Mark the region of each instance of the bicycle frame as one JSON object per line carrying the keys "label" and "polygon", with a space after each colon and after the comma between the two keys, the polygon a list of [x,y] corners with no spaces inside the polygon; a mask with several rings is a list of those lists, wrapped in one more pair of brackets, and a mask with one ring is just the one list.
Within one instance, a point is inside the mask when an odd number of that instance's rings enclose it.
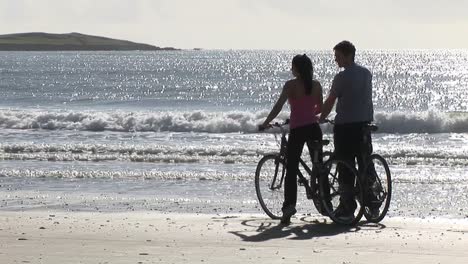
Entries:
{"label": "bicycle frame", "polygon": [[[286,136],[287,132],[281,124],[275,123],[274,127],[279,127],[281,131],[281,136],[280,151],[278,156],[278,160],[275,161],[275,170],[274,177],[271,183],[270,188],[271,190],[280,189],[284,181],[285,175],[285,170],[283,169],[279,183],[275,186],[278,174],[279,161],[283,160],[286,165],[287,163],[286,155],[287,147],[287,141]],[[317,153],[314,153],[314,158],[312,159],[313,165],[312,170],[301,157],[298,162],[307,173],[310,177],[312,184],[318,180],[316,174],[313,170],[315,166],[320,171],[321,171],[323,164],[318,160]],[[298,182],[305,187],[308,199],[312,199],[312,195],[314,191],[309,184],[309,182],[304,176],[300,170],[298,170]],[[313,151],[321,151],[321,149],[319,150],[314,148]],[[312,151],[311,149],[308,151]]]}
{"label": "bicycle frame", "polygon": [[[305,188],[307,199],[312,200],[315,207],[320,214],[330,217],[335,223],[348,225],[352,225],[358,222],[363,214],[364,207],[360,206],[363,195],[360,178],[355,168],[344,161],[333,158],[331,158],[324,162],[322,156],[323,147],[329,143],[329,140],[315,140],[307,142],[312,160],[312,166],[309,166],[304,159],[298,156],[298,167],[296,184]],[[287,132],[283,125],[277,123],[271,126],[281,129],[281,139],[279,148],[279,152],[267,154],[258,163],[255,175],[255,184],[257,196],[263,210],[273,219],[280,219],[281,211],[281,203],[277,191],[282,189],[287,173],[287,165],[288,161],[287,152],[288,143]],[[352,174],[355,182],[352,188],[340,188],[339,181],[341,170],[348,175]],[[341,197],[345,195],[352,198],[355,206],[351,211],[347,212],[345,206],[341,206]],[[276,130],[275,137],[277,138],[278,134]],[[311,178],[306,178],[308,173]],[[346,214],[352,213],[351,217]],[[262,197],[268,197],[266,200]]]}
{"label": "bicycle frame", "polygon": [[284,180],[285,174],[285,168],[284,166],[281,174],[281,178],[279,183],[276,187],[274,186],[275,184],[278,173],[279,161],[280,163],[281,156],[275,160],[275,170],[274,177],[272,181],[270,186],[270,190],[281,189]]}

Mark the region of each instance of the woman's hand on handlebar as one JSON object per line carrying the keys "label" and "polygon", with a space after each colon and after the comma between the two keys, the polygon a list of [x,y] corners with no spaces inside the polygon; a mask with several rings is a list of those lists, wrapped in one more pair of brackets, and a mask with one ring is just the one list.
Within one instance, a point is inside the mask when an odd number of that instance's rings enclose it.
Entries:
{"label": "woman's hand on handlebar", "polygon": [[259,125],[258,126],[258,130],[260,131],[264,131],[264,130],[272,127],[272,125],[270,124],[261,124]]}
{"label": "woman's hand on handlebar", "polygon": [[288,125],[290,120],[288,119],[287,119],[283,122],[285,123],[280,123],[276,122],[273,124],[265,123],[258,125],[258,130],[261,131],[265,131],[263,130],[275,127],[281,127],[287,125]]}

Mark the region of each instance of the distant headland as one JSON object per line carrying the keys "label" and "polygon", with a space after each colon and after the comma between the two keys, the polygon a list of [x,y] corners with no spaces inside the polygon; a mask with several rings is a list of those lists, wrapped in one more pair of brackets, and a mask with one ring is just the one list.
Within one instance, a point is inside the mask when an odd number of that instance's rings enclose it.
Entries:
{"label": "distant headland", "polygon": [[160,47],[123,40],[114,39],[98,36],[94,36],[77,33],[61,34],[39,33],[35,32],[33,33],[24,33],[0,35],[0,51],[77,51],[81,50],[86,51],[111,51],[116,50],[120,51],[141,50],[147,50],[151,51],[156,50],[179,50],[171,47]]}

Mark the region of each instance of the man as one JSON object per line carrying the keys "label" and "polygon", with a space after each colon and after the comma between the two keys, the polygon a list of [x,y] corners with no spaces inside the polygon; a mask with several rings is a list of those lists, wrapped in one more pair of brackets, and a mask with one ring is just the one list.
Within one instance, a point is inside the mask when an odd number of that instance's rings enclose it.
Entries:
{"label": "man", "polygon": [[[370,134],[366,135],[363,128],[373,120],[372,83],[372,74],[368,69],[355,63],[355,47],[350,41],[342,41],[334,47],[335,60],[339,67],[345,69],[334,77],[331,89],[328,97],[324,102],[320,119],[323,122],[325,118],[329,115],[337,99],[334,132],[334,137],[335,153],[337,158],[349,162],[350,165],[355,166],[355,159],[358,160],[359,168],[363,168],[362,154],[365,152],[370,155],[372,148]],[[356,203],[352,197],[351,193],[354,181],[352,175],[340,173],[339,178],[340,187],[345,193],[341,196],[339,205],[336,212],[337,216],[341,216],[345,217],[350,216],[356,208]],[[362,146],[364,137],[367,137],[368,146]]]}

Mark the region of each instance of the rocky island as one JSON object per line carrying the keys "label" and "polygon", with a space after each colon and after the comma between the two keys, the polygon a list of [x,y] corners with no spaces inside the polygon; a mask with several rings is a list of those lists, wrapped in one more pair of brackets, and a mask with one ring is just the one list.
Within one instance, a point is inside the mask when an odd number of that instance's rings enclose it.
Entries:
{"label": "rocky island", "polygon": [[16,34],[0,35],[0,51],[75,51],[79,50],[92,51],[104,51],[119,50],[123,51],[138,50],[178,50],[171,47],[160,47],[123,40],[113,39],[104,37],[87,35],[78,33],[61,34],[39,33],[20,33]]}

